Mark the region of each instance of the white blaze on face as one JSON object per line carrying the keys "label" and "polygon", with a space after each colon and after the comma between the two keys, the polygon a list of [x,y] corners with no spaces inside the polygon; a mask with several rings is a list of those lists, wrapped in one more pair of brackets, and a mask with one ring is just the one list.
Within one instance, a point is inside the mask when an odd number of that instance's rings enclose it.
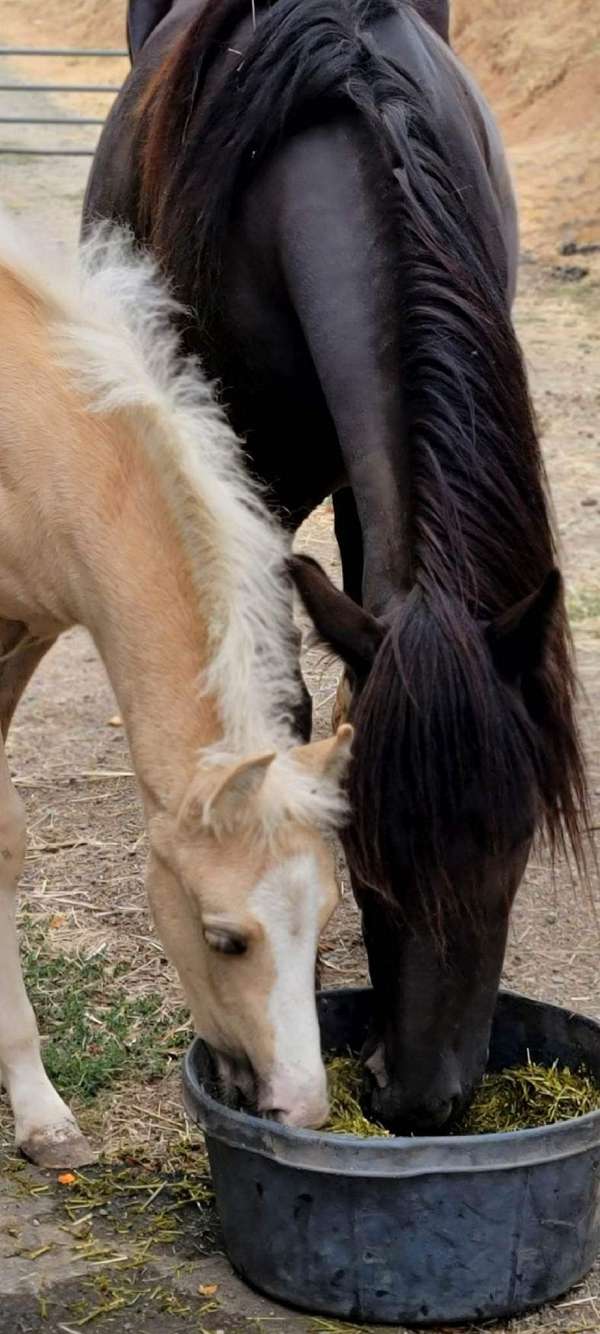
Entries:
{"label": "white blaze on face", "polygon": [[259,1083],[259,1111],[279,1113],[279,1119],[289,1124],[318,1127],[326,1120],[328,1112],[326,1076],[321,1054],[319,1029],[314,995],[316,954],[321,925],[327,908],[328,889],[320,880],[317,860],[311,853],[293,856],[267,875],[252,893],[249,905],[252,914],[260,923],[270,944],[275,976],[268,1004],[268,1013],[274,1036],[273,1070]]}

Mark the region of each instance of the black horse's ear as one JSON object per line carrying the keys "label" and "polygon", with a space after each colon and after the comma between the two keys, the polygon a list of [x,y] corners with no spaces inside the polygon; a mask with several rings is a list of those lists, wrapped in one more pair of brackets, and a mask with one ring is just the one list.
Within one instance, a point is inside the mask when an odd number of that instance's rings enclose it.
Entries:
{"label": "black horse's ear", "polygon": [[495,663],[501,675],[510,681],[532,674],[541,665],[553,616],[561,595],[562,583],[560,572],[554,567],[549,572],[539,588],[488,624],[486,634]]}
{"label": "black horse's ear", "polygon": [[373,616],[358,605],[347,594],[336,588],[317,562],[310,557],[302,555],[295,555],[290,558],[289,567],[293,581],[320,640],[333,650],[360,679],[368,674],[385,633],[385,627]]}

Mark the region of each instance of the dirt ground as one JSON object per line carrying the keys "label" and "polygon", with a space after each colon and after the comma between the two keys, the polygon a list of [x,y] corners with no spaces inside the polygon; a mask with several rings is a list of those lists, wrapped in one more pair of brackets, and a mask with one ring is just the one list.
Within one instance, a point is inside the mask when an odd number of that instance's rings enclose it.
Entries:
{"label": "dirt ground", "polygon": [[558,241],[597,239],[600,223],[600,7],[585,0],[528,0],[525,5],[517,0],[453,0],[453,44],[476,74],[500,119],[519,193],[523,245],[549,257]]}
{"label": "dirt ground", "polygon": [[[183,1117],[179,1089],[179,1056],[187,1038],[177,985],[153,933],[143,896],[144,835],[123,732],[112,723],[116,707],[95,650],[82,631],[66,635],[43,663],[18,712],[9,741],[10,764],[29,811],[29,849],[23,887],[22,920],[31,985],[43,1014],[66,1005],[75,967],[90,985],[86,1033],[97,1026],[98,1091],[91,1091],[69,1076],[80,1118],[107,1155],[104,1166],[65,1186],[21,1163],[12,1155],[10,1118],[0,1100],[0,1334],[74,1333],[81,1330],[166,1334],[176,1331],[311,1331],[348,1328],[295,1315],[260,1299],[233,1277],[222,1254],[200,1138]],[[557,251],[565,236],[557,210],[554,226],[545,220],[543,243],[526,242],[516,316],[531,376],[556,508],[581,675],[587,692],[580,709],[590,760],[596,827],[600,819],[600,255],[568,260]],[[574,884],[563,866],[553,879],[543,854],[533,856],[513,917],[504,978],[506,986],[600,1017],[599,927],[593,908],[591,884]],[[0,158],[0,195],[7,204],[74,245],[87,166],[86,160]],[[514,1334],[579,1334],[600,1329],[600,1268],[587,1282],[550,1309],[510,1324]],[[357,914],[348,893],[324,944],[324,983],[334,986],[366,979]],[[305,660],[321,730],[327,730],[338,671],[313,651]],[[331,569],[337,568],[328,505],[311,518],[299,540]],[[128,1058],[110,1068],[101,1038],[124,996],[134,1006],[122,1044]],[[39,16],[39,7],[0,0],[0,40],[17,40],[17,25]],[[544,188],[550,211],[568,194],[570,182],[551,168]],[[37,115],[66,104],[39,94],[32,99]],[[17,94],[0,94],[0,114],[17,114]],[[4,61],[1,75],[23,81],[26,66]],[[531,140],[529,151],[539,176],[543,145]],[[86,40],[115,40],[107,26]],[[56,41],[58,30],[38,27],[35,34]],[[589,225],[584,239],[600,242],[600,228]],[[42,1029],[50,1052],[52,1019]],[[589,270],[577,280],[569,270],[575,265]],[[152,1064],[152,1043],[161,1051],[157,1069]]]}

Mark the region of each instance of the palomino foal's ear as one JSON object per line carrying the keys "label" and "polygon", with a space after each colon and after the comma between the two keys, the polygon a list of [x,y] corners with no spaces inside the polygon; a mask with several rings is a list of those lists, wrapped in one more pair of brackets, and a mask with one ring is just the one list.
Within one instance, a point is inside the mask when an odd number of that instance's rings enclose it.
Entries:
{"label": "palomino foal's ear", "polygon": [[326,777],[339,782],[344,777],[350,762],[354,728],[346,723],[340,726],[334,736],[293,749],[292,756],[316,775]]}
{"label": "palomino foal's ear", "polygon": [[303,555],[293,555],[288,562],[292,578],[306,610],[312,621],[318,636],[360,679],[369,673],[386,630],[376,618],[357,604],[346,594],[334,586],[318,563],[310,557]]}
{"label": "palomino foal's ear", "polygon": [[217,766],[201,770],[194,780],[189,794],[184,800],[179,817],[179,823],[190,834],[197,833],[200,828],[207,829],[218,835],[234,828],[238,822],[248,801],[257,795],[264,782],[268,768],[275,758],[275,752],[251,757],[229,766]]}
{"label": "palomino foal's ear", "polygon": [[553,567],[549,572],[540,587],[527,597],[504,612],[486,627],[486,636],[496,665],[502,676],[511,681],[534,672],[542,661],[553,616],[561,595],[562,581],[559,570]]}

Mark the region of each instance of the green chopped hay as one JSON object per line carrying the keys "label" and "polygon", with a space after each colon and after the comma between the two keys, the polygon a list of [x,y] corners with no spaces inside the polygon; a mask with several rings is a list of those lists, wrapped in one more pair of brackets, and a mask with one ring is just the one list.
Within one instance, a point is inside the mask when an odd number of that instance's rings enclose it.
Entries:
{"label": "green chopped hay", "polygon": [[[471,1103],[461,1117],[451,1128],[451,1133],[465,1135],[508,1132],[545,1126],[576,1118],[600,1109],[600,1085],[585,1071],[573,1072],[567,1067],[560,1067],[557,1062],[549,1068],[530,1062],[524,1065],[485,1075]],[[385,1136],[390,1133],[365,1115],[361,1102],[364,1091],[364,1072],[359,1058],[350,1055],[330,1059],[327,1064],[331,1109],[326,1131],[369,1137]]]}
{"label": "green chopped hay", "polygon": [[502,1133],[550,1125],[582,1116],[600,1108],[600,1086],[585,1072],[573,1072],[567,1067],[560,1067],[557,1062],[550,1068],[530,1062],[525,1065],[506,1069],[499,1073],[486,1074],[471,1103],[454,1129],[455,1133],[466,1134]]}
{"label": "green chopped hay", "polygon": [[363,1137],[383,1137],[389,1134],[384,1128],[366,1117],[362,1109],[360,1101],[364,1083],[363,1067],[359,1058],[351,1056],[340,1056],[329,1059],[326,1064],[330,1101],[330,1116],[324,1129],[334,1133],[355,1135]]}

